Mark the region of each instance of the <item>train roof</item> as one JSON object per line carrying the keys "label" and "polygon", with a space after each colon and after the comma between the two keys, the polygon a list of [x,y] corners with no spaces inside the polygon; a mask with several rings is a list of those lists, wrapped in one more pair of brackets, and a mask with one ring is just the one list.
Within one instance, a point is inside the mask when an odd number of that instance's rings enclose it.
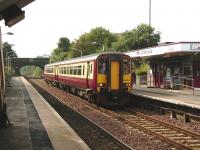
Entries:
{"label": "train roof", "polygon": [[126,54],[119,52],[107,51],[109,52],[105,52],[93,54],[80,57],[73,58],[68,60],[57,62],[45,65],[46,66],[52,66],[65,64],[69,64],[79,62],[84,62],[86,61],[98,59],[96,58],[100,56],[100,55],[111,54],[119,54],[126,55]]}

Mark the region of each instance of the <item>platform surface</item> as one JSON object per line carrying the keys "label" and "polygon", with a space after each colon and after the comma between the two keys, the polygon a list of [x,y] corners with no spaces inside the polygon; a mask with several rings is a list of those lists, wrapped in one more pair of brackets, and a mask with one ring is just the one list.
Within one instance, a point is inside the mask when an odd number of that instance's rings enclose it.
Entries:
{"label": "platform surface", "polygon": [[188,89],[180,90],[163,89],[159,88],[149,88],[142,86],[138,86],[134,85],[133,87],[132,94],[144,97],[167,102],[180,105],[186,106],[194,108],[200,109],[200,91],[198,90],[195,91],[193,96],[193,91]]}
{"label": "platform surface", "polygon": [[14,77],[11,82],[11,86],[7,88],[6,98],[5,98],[7,105],[7,111],[8,117],[11,123],[11,127],[1,128],[0,131],[0,149],[5,150],[49,150],[53,149],[58,150],[86,150],[90,149],[78,135],[74,131],[59,115],[46,101],[23,77]]}

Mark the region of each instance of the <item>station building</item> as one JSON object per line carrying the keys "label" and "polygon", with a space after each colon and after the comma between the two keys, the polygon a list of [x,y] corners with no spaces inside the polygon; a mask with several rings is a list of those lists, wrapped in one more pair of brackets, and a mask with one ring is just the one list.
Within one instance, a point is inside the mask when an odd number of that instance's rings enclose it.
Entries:
{"label": "station building", "polygon": [[150,67],[148,71],[146,76],[147,82],[147,86],[151,87],[170,88],[180,89],[185,87],[194,88],[200,89],[200,42],[182,42],[172,43],[173,42],[165,44],[138,50],[130,51],[129,51],[125,53],[132,57],[134,62],[134,59],[139,59],[144,58],[148,60],[149,62]]}

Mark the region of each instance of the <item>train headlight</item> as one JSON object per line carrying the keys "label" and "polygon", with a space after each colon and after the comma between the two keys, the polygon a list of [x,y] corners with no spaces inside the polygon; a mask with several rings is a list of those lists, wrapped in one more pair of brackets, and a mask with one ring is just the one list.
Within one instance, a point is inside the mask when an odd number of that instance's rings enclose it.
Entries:
{"label": "train headlight", "polygon": [[105,84],[103,83],[99,83],[98,86],[101,87],[105,87]]}
{"label": "train headlight", "polygon": [[125,88],[126,87],[130,87],[131,86],[130,83],[124,83]]}

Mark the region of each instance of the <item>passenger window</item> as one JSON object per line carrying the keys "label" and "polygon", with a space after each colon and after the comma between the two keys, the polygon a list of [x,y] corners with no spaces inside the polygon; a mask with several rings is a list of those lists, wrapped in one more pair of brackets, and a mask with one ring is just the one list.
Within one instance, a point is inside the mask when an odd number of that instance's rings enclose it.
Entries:
{"label": "passenger window", "polygon": [[82,66],[78,66],[78,75],[81,75],[81,72]]}
{"label": "passenger window", "polygon": [[64,74],[66,74],[66,67],[64,67]]}
{"label": "passenger window", "polygon": [[125,74],[129,74],[130,72],[130,61],[128,59],[124,59],[126,60],[123,60],[123,73]]}
{"label": "passenger window", "polygon": [[85,69],[85,65],[83,65],[83,75],[84,77]]}
{"label": "passenger window", "polygon": [[67,74],[69,74],[69,67],[67,67]]}
{"label": "passenger window", "polygon": [[98,73],[101,74],[106,74],[107,70],[106,64],[106,60],[99,60],[98,63]]}
{"label": "passenger window", "polygon": [[73,68],[71,67],[70,67],[70,74],[71,76],[73,72]]}

